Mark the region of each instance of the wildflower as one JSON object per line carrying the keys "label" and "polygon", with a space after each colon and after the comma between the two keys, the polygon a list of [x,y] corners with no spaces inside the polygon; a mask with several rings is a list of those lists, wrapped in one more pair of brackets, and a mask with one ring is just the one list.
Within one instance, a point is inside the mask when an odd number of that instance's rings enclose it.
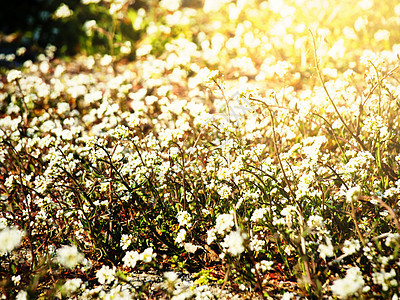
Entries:
{"label": "wildflower", "polygon": [[289,228],[292,224],[293,217],[292,219],[292,213],[296,211],[296,209],[295,207],[291,205],[287,205],[286,207],[282,209],[281,214],[282,215],[285,217],[286,224]]}
{"label": "wildflower", "polygon": [[178,275],[174,272],[172,271],[167,271],[169,272],[165,272],[164,275],[167,287],[167,290],[172,293],[173,292],[175,288],[175,284],[176,284],[178,279]]}
{"label": "wildflower", "polygon": [[387,30],[378,30],[374,35],[374,39],[377,41],[385,41],[389,40],[390,34],[391,33]]}
{"label": "wildflower", "polygon": [[251,239],[249,245],[251,250],[258,252],[259,252],[263,249],[265,245],[265,241],[261,239],[259,239],[257,235],[252,238]]}
{"label": "wildflower", "polygon": [[87,35],[90,36],[92,35],[93,31],[96,27],[97,25],[95,20],[89,20],[84,23],[83,27]]}
{"label": "wildflower", "polygon": [[24,232],[14,228],[12,228],[7,227],[0,231],[0,256],[2,252],[3,253],[9,253],[16,248],[21,244],[22,237],[24,236]]}
{"label": "wildflower", "polygon": [[28,293],[26,291],[22,290],[20,291],[19,291],[15,299],[18,300],[27,300],[28,298]]}
{"label": "wildflower", "polygon": [[186,250],[189,253],[194,253],[196,252],[199,247],[200,249],[200,247],[195,245],[191,243],[184,243],[185,252]]}
{"label": "wildflower", "polygon": [[219,75],[219,71],[217,70],[212,70],[212,71],[205,67],[205,68],[200,69],[197,76],[198,77],[200,82],[209,83],[213,82]]}
{"label": "wildflower", "polygon": [[293,67],[289,62],[285,61],[278,61],[274,67],[275,74],[279,75],[278,76],[278,77],[283,78],[286,76]]}
{"label": "wildflower", "polygon": [[82,283],[82,281],[80,278],[76,278],[74,279],[68,279],[64,284],[61,289],[62,294],[70,296],[68,295],[70,295],[77,291],[80,287]]}
{"label": "wildflower", "polygon": [[15,285],[19,285],[21,279],[21,275],[15,275],[17,276],[12,276],[12,278],[11,278],[14,284]]}
{"label": "wildflower", "polygon": [[140,258],[140,256],[138,252],[136,251],[128,251],[125,255],[123,259],[124,265],[124,266],[128,267],[133,268],[135,267],[137,262]]}
{"label": "wildflower", "polygon": [[265,208],[259,208],[261,209],[256,209],[253,213],[251,219],[252,222],[258,222],[263,219],[264,215],[267,211],[267,209]]}
{"label": "wildflower", "polygon": [[318,250],[320,253],[320,257],[325,260],[327,258],[325,257],[330,257],[334,256],[334,249],[333,247],[330,239],[326,238],[327,245],[321,244],[319,245]]}
{"label": "wildflower", "polygon": [[285,253],[290,256],[291,254],[295,249],[292,245],[290,245],[290,244],[286,246],[284,250]]}
{"label": "wildflower", "polygon": [[307,222],[307,224],[310,228],[314,229],[315,228],[321,228],[323,225],[323,218],[321,216],[315,215],[311,215],[313,216],[310,216]]}
{"label": "wildflower", "polygon": [[121,47],[120,50],[122,54],[130,54],[132,50],[132,46],[130,41],[126,41]]}
{"label": "wildflower", "polygon": [[400,240],[400,235],[397,233],[389,233],[385,241],[385,245],[389,247],[390,246],[394,247],[394,246],[398,245],[398,244]]}
{"label": "wildflower", "polygon": [[364,282],[361,271],[358,267],[353,267],[349,269],[348,268],[345,278],[335,280],[331,287],[333,294],[341,298],[347,298],[351,296],[352,296],[364,286]]}
{"label": "wildflower", "polygon": [[170,11],[174,11],[178,10],[181,4],[181,0],[161,0],[159,4],[160,6],[161,7]]}
{"label": "wildflower", "polygon": [[130,245],[132,241],[132,235],[128,234],[122,234],[121,238],[120,245],[123,250],[126,250]]}
{"label": "wildflower", "polygon": [[216,220],[216,224],[215,228],[218,233],[220,234],[224,234],[224,232],[228,232],[234,225],[234,222],[233,215],[229,214],[222,214],[218,216]]}
{"label": "wildflower", "polygon": [[143,45],[136,50],[136,54],[138,57],[143,56],[144,56],[150,53],[152,49],[152,45],[149,45],[145,44]]}
{"label": "wildflower", "polygon": [[223,186],[218,189],[218,193],[222,199],[228,199],[232,192],[232,188],[230,186],[226,185],[221,185]]}
{"label": "wildflower", "polygon": [[66,18],[72,15],[73,13],[73,11],[69,9],[69,8],[66,4],[62,3],[53,14],[53,18],[58,19]]}
{"label": "wildflower", "polygon": [[342,249],[345,255],[351,255],[353,254],[360,249],[360,242],[357,240],[350,240],[352,241],[346,240]]}
{"label": "wildflower", "polygon": [[214,241],[217,239],[216,234],[216,229],[213,228],[207,231],[207,244],[209,245]]}
{"label": "wildflower", "polygon": [[113,57],[110,55],[107,54],[105,55],[101,58],[100,63],[103,66],[107,66],[111,64],[113,60]]}
{"label": "wildflower", "polygon": [[179,211],[176,217],[177,217],[178,221],[180,226],[187,226],[189,229],[192,225],[191,222],[192,218],[190,214],[186,211]]}
{"label": "wildflower", "polygon": [[105,295],[104,299],[107,300],[112,300],[110,299],[117,300],[128,300],[133,299],[133,298],[130,292],[127,288],[120,285],[118,285],[110,290],[110,292]]}
{"label": "wildflower", "polygon": [[256,264],[257,271],[258,270],[262,270],[260,271],[264,272],[268,270],[271,270],[273,265],[273,261],[272,261],[263,260]]}
{"label": "wildflower", "polygon": [[12,82],[22,77],[22,75],[21,71],[13,69],[14,70],[10,70],[7,75],[7,80],[8,82]]}
{"label": "wildflower", "polygon": [[235,256],[241,254],[245,249],[243,244],[245,236],[247,235],[243,234],[239,231],[234,231],[225,237],[224,242],[220,244],[225,248],[227,248],[227,251],[231,254]]}
{"label": "wildflower", "polygon": [[282,296],[283,297],[280,299],[284,300],[289,300],[294,298],[295,297],[294,293],[290,292],[285,292]]}
{"label": "wildflower", "polygon": [[218,1],[212,0],[205,0],[204,4],[203,9],[205,13],[212,13],[217,11],[225,4],[229,2],[226,0],[216,0]]}
{"label": "wildflower", "polygon": [[74,245],[70,246],[64,246],[56,250],[56,258],[57,262],[61,264],[63,266],[70,269],[74,269],[84,258],[84,255],[78,251],[77,247]]}
{"label": "wildflower", "polygon": [[108,266],[103,265],[101,269],[96,272],[96,276],[100,284],[110,284],[114,281],[115,277],[115,267],[112,268],[112,269]]}
{"label": "wildflower", "polygon": [[17,49],[16,52],[17,55],[20,56],[24,55],[26,53],[26,49],[25,47],[21,47]]}
{"label": "wildflower", "polygon": [[346,202],[350,203],[357,200],[361,193],[361,188],[360,186],[356,186],[349,189],[346,194]]}
{"label": "wildflower", "polygon": [[186,237],[186,230],[182,228],[183,229],[180,229],[177,236],[175,240],[176,243],[180,245],[182,244]]}
{"label": "wildflower", "polygon": [[203,285],[196,287],[194,290],[196,296],[195,300],[208,300],[215,299],[215,297],[211,291],[210,291],[208,286],[206,285]]}
{"label": "wildflower", "polygon": [[3,229],[7,227],[7,219],[3,217],[0,217],[0,229]]}
{"label": "wildflower", "polygon": [[140,258],[143,262],[147,263],[151,262],[152,259],[155,258],[156,254],[154,252],[153,254],[153,249],[150,247],[146,249],[140,254]]}
{"label": "wildflower", "polygon": [[381,272],[374,272],[372,275],[373,282],[378,285],[381,285],[383,291],[388,291],[390,285],[391,286],[397,286],[397,281],[393,278],[396,278],[397,275],[395,269],[391,269],[389,273],[384,270],[379,271]]}

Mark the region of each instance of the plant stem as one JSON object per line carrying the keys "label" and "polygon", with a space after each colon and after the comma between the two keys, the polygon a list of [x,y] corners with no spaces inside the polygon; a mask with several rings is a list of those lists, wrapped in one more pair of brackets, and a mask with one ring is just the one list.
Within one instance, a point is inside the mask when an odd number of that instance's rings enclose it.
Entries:
{"label": "plant stem", "polygon": [[310,32],[312,36],[312,37],[314,49],[314,59],[318,77],[326,94],[334,109],[338,117],[339,118],[346,129],[351,135],[359,144],[365,152],[366,148],[364,144],[359,137],[355,135],[344,120],[340,113],[329,92],[327,89],[324,81],[321,74],[318,61],[317,54],[315,39],[314,35],[310,29]]}

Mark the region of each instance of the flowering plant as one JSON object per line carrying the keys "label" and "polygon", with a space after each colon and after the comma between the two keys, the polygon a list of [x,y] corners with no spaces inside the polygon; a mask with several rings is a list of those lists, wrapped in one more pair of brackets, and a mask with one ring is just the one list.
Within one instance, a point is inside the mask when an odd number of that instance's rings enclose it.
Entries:
{"label": "flowering plant", "polygon": [[[145,299],[154,298],[187,299],[209,299],[234,296],[293,299],[302,297],[324,299],[374,298],[397,299],[399,293],[400,238],[399,209],[400,182],[399,45],[399,33],[393,29],[400,21],[400,6],[392,7],[387,2],[368,0],[358,2],[357,14],[345,2],[325,1],[321,5],[313,1],[206,1],[197,8],[176,0],[149,1],[147,6],[138,8],[128,1],[85,0],[80,4],[111,17],[111,24],[90,20],[81,27],[91,39],[105,38],[107,45],[101,54],[82,53],[71,60],[56,58],[56,48],[50,45],[33,61],[26,61],[21,69],[1,70],[0,100],[0,292],[7,298]],[[80,11],[60,4],[53,18],[74,18]],[[135,44],[118,31],[128,24],[139,36]],[[12,56],[4,54],[0,58],[12,60]]]}

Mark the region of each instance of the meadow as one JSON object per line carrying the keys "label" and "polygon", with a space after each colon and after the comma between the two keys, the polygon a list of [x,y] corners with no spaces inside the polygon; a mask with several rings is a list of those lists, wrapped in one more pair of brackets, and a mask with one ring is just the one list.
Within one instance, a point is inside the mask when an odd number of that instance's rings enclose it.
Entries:
{"label": "meadow", "polygon": [[[400,235],[399,212],[400,198],[400,5],[394,1],[272,0],[206,0],[197,5],[178,0],[144,1],[142,7],[133,7],[134,0],[82,0],[80,6],[73,9],[62,2],[51,17],[61,23],[73,19],[83,9],[90,10],[92,18],[80,24],[83,34],[78,54],[70,56],[59,55],[59,48],[49,44],[35,59],[12,65],[28,51],[22,46],[13,53],[0,53],[0,60],[8,63],[0,72],[0,299],[381,299],[398,299],[400,294]],[[136,279],[157,275],[157,282]]]}

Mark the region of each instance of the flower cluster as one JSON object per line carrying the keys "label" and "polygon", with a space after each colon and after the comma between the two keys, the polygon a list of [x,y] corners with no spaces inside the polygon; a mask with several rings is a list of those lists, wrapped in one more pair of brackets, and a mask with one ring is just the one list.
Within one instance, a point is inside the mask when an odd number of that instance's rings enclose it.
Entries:
{"label": "flower cluster", "polygon": [[[109,43],[106,53],[91,55],[80,54],[69,60],[55,58],[56,49],[51,45],[33,61],[26,61],[20,69],[7,70],[0,81],[0,272],[4,297],[21,299],[43,295],[84,299],[127,299],[163,297],[174,299],[213,299],[209,286],[219,282],[241,292],[271,294],[271,299],[348,297],[398,299],[399,289],[400,260],[399,256],[400,134],[398,59],[400,33],[393,29],[400,23],[400,5],[394,9],[383,1],[364,0],[357,2],[358,11],[332,1],[324,1],[322,6],[315,1],[205,1],[197,6],[189,1],[167,0],[138,4],[127,1],[86,0],[81,2],[89,10],[102,8],[114,23],[115,35],[104,29],[100,18],[86,22],[81,29],[88,33],[88,43],[104,37]],[[61,3],[53,17],[62,23],[80,14]],[[148,282],[138,286],[138,273],[165,275],[157,287]],[[134,40],[124,40],[117,30],[128,27],[134,30]],[[0,60],[13,61],[13,55],[3,54]],[[185,274],[203,266],[199,274]],[[22,56],[25,49],[18,49],[14,56]],[[185,279],[197,277],[194,283]]]}

